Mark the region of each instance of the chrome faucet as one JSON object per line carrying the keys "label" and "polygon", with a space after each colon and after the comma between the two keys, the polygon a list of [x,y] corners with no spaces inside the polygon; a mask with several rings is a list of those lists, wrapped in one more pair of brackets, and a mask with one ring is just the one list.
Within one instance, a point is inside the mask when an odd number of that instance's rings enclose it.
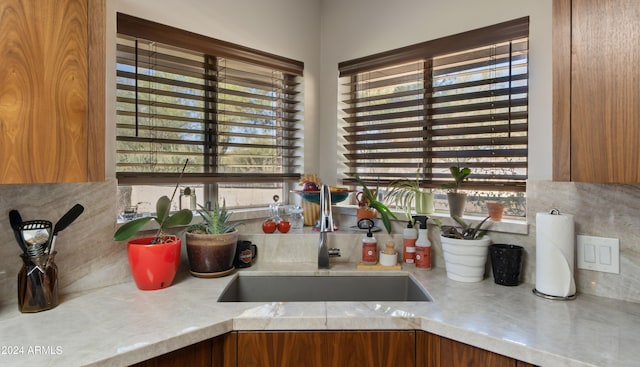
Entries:
{"label": "chrome faucet", "polygon": [[327,243],[327,232],[334,232],[334,225],[332,215],[330,190],[329,186],[323,184],[320,193],[320,236],[318,254],[318,268],[327,269],[329,268],[329,253]]}

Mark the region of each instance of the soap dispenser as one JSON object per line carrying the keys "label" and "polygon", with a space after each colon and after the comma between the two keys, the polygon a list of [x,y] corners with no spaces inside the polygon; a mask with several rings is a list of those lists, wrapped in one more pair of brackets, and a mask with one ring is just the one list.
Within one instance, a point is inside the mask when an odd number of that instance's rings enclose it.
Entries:
{"label": "soap dispenser", "polygon": [[369,265],[375,265],[378,259],[377,246],[377,240],[373,235],[372,230],[374,223],[371,219],[363,218],[358,223],[358,227],[362,227],[361,222],[365,222],[368,226],[368,231],[366,235],[362,241],[362,263]]}
{"label": "soap dispenser", "polygon": [[416,268],[425,269],[431,269],[431,246],[430,242],[428,238],[428,230],[427,226],[428,216],[415,216],[414,218],[417,226],[419,222],[418,237],[416,241],[415,260]]}
{"label": "soap dispenser", "polygon": [[412,223],[409,219],[407,226],[403,231],[403,262],[406,264],[415,264],[415,245],[418,235],[416,228],[415,228]]}

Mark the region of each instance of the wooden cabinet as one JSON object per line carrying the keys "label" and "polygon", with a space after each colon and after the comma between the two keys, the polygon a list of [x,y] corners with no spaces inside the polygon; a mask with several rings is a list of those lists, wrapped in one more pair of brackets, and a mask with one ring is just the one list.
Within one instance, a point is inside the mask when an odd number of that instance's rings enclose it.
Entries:
{"label": "wooden cabinet", "polygon": [[421,331],[417,331],[416,338],[417,351],[416,356],[416,367],[533,367],[532,365],[495,353],[433,334]]}
{"label": "wooden cabinet", "polygon": [[0,5],[0,96],[0,183],[38,183],[63,182],[104,181],[104,133],[105,123],[104,103],[105,91],[105,0],[3,0]]}
{"label": "wooden cabinet", "polygon": [[228,333],[165,354],[133,365],[131,367],[223,367],[236,365],[235,358],[235,347],[236,337],[235,333]]}
{"label": "wooden cabinet", "polygon": [[212,344],[213,338],[205,341],[191,345],[149,360],[135,364],[131,367],[212,367]]}
{"label": "wooden cabinet", "polygon": [[640,85],[637,78],[640,61],[640,3],[636,0],[554,0],[553,7],[553,172],[554,180],[591,182],[640,183]]}
{"label": "wooden cabinet", "polygon": [[343,367],[356,366],[379,367],[534,367],[527,363],[423,331],[379,331],[249,331],[231,332],[134,365],[134,367],[306,367]]}
{"label": "wooden cabinet", "polygon": [[310,367],[368,366],[409,367],[415,366],[415,331],[326,331],[254,332],[238,332],[237,351],[237,367],[297,367],[301,366]]}

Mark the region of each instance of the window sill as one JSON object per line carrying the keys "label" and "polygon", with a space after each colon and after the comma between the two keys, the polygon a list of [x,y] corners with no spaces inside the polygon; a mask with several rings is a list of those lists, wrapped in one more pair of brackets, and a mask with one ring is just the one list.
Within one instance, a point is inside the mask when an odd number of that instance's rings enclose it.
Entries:
{"label": "window sill", "polygon": [[[488,220],[486,225],[489,232],[495,232],[528,235],[528,225],[525,218],[520,219],[504,218],[498,222]],[[448,212],[439,211],[428,215],[430,219],[429,224],[436,225],[431,219],[436,218],[441,221],[444,225],[459,225],[450,217]],[[352,205],[336,205],[332,207],[334,215],[337,214],[356,217],[356,206]],[[476,223],[483,221],[484,217],[464,215],[462,219]],[[406,223],[407,219],[403,212],[394,210],[391,211],[398,217],[398,220]]]}
{"label": "window sill", "polygon": [[[486,228],[491,232],[495,232],[526,235],[528,234],[528,224],[524,218],[520,219],[504,218],[499,222],[490,221],[490,225]],[[268,208],[250,208],[246,209],[237,209],[231,210],[233,213],[231,219],[234,221],[241,221],[246,222],[268,218],[270,216],[270,212]],[[351,216],[356,217],[356,205],[333,205],[333,215]],[[429,215],[430,219],[436,218],[446,225],[458,225],[446,212],[436,212]],[[485,217],[473,216],[464,216],[463,219],[476,223],[480,222]],[[403,212],[393,210],[394,214],[398,217],[398,221],[406,223],[407,219]],[[146,225],[142,230],[147,231],[156,230],[159,226],[153,221]],[[192,223],[202,222],[200,216],[195,211]],[[118,227],[125,223],[122,219],[118,219],[117,226]],[[435,225],[434,221],[430,220],[430,224]]]}
{"label": "window sill", "polygon": [[[228,210],[232,213],[231,220],[234,221],[248,221],[268,218],[271,214],[268,208],[250,208],[246,209],[234,209]],[[151,221],[145,225],[140,231],[149,231],[158,229],[158,225],[155,221]],[[191,224],[199,223],[203,221],[197,211],[193,211],[193,218]],[[127,222],[119,217],[117,220],[116,229],[118,228]]]}

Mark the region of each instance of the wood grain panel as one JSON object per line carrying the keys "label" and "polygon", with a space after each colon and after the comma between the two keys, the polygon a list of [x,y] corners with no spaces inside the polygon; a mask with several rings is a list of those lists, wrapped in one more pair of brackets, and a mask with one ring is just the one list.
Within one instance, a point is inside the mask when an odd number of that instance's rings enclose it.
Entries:
{"label": "wood grain panel", "polygon": [[495,367],[516,367],[516,362],[514,359],[465,344],[445,338],[440,338],[440,357],[439,366],[456,367],[484,367],[488,366]]}
{"label": "wood grain panel", "polygon": [[415,367],[415,331],[410,331],[360,331],[272,332],[239,332],[237,346],[237,366],[246,367],[273,367],[302,366],[306,367],[319,366],[328,367],[357,366],[380,367]]}
{"label": "wood grain panel", "polygon": [[416,342],[415,331],[355,331],[351,332],[327,332],[328,342],[331,359],[329,364],[324,365],[333,367],[350,366],[387,367],[414,367],[416,363],[415,352]]}
{"label": "wood grain panel", "polygon": [[535,367],[535,365],[520,361],[516,361],[516,367]]}
{"label": "wood grain panel", "polygon": [[212,355],[212,338],[183,348],[134,365],[131,367],[211,367]]}
{"label": "wood grain panel", "polygon": [[416,331],[416,367],[433,367],[440,366],[440,337],[434,334],[423,331]]}
{"label": "wood grain panel", "polygon": [[552,152],[553,160],[553,181],[571,181],[571,175],[571,0],[553,0],[553,7],[552,39],[553,75],[552,105],[553,113]]}
{"label": "wood grain panel", "polygon": [[4,66],[0,69],[0,151],[2,155],[0,162],[0,173],[3,183],[86,181],[87,173],[87,67],[87,0],[3,0],[0,5],[0,57]]}
{"label": "wood grain panel", "polygon": [[640,92],[637,68],[640,62],[640,4],[637,0],[572,0],[572,26],[571,137],[571,173],[573,181],[635,183],[640,182]]}
{"label": "wood grain panel", "polygon": [[237,348],[238,332],[230,332],[213,338],[212,345],[212,360],[211,367],[237,367]]}
{"label": "wood grain panel", "polygon": [[105,165],[105,130],[106,116],[105,107],[106,51],[106,0],[88,0],[88,64],[89,75],[88,86],[88,97],[89,105],[87,126],[88,130],[87,163],[88,176],[86,180],[96,182],[103,182],[106,176]]}
{"label": "wood grain panel", "polygon": [[242,367],[327,367],[323,361],[326,356],[327,350],[326,339],[323,332],[238,332],[237,351],[237,366]]}

